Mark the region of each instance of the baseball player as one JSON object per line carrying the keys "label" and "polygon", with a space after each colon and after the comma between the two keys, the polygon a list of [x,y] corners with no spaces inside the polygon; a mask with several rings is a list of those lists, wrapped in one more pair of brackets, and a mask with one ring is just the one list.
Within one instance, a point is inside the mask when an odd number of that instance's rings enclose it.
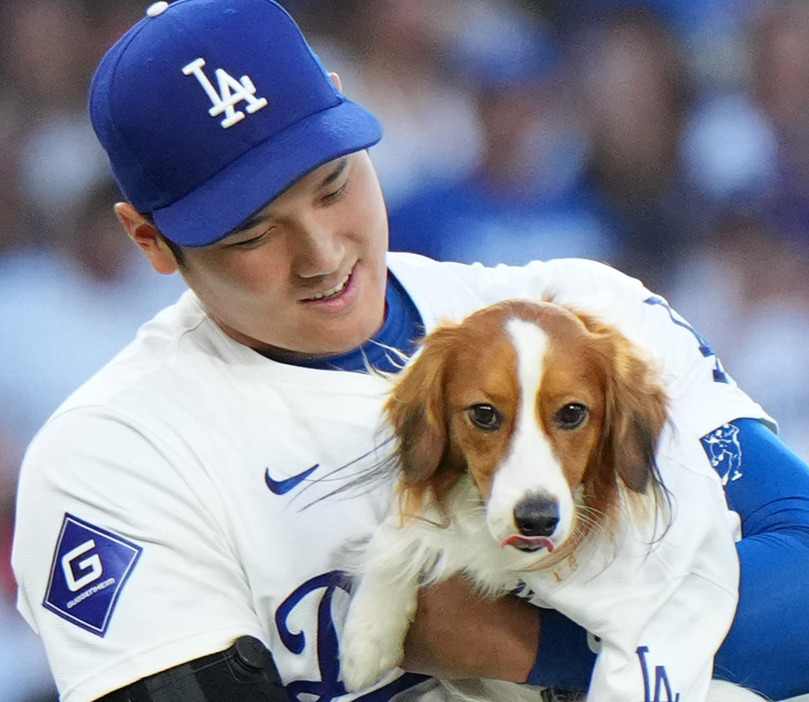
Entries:
{"label": "baseball player", "polygon": [[[181,0],[157,3],[104,57],[91,84],[90,117],[127,202],[115,206],[121,224],[160,274],[180,271],[190,291],[143,327],[135,340],[56,411],[31,444],[22,467],[13,558],[21,613],[43,639],[63,701],[268,700],[431,699],[434,674],[498,678],[584,690],[594,663],[585,631],[560,616],[514,598],[480,601],[458,580],[426,592],[409,637],[405,673],[395,673],[361,694],[346,694],[338,666],[339,636],[349,596],[344,572],[352,547],[369,535],[387,511],[388,486],[359,479],[388,455],[379,416],[390,382],[368,368],[396,371],[422,335],[447,318],[459,318],[498,299],[556,294],[561,300],[602,316],[655,356],[669,387],[676,421],[701,444],[688,460],[705,461],[725,483],[731,518],[741,515],[741,597],[734,625],[716,660],[715,673],[778,698],[809,691],[809,591],[809,470],[772,434],[772,420],[735,385],[705,341],[661,299],[634,281],[602,265],[573,260],[494,268],[439,263],[409,254],[388,254],[385,203],[367,150],[382,137],[377,119],[342,94],[339,78],[326,72],[287,13],[272,0]],[[665,699],[666,663],[647,653],[637,663],[650,666],[649,702]]]}

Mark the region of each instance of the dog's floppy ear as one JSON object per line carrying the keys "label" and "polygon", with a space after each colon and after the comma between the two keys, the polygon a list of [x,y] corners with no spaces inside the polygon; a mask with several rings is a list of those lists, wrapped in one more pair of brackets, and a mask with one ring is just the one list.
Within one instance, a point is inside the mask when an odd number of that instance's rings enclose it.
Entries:
{"label": "dog's floppy ear", "polygon": [[443,380],[444,370],[444,357],[439,344],[435,343],[440,331],[427,341],[416,359],[402,372],[386,405],[385,410],[396,437],[400,467],[406,483],[419,483],[430,477],[439,466],[447,444],[447,429],[444,414]]}
{"label": "dog's floppy ear", "polygon": [[[593,332],[597,335],[601,358],[604,366],[605,414],[598,454],[607,471],[618,475],[631,490],[643,493],[651,480],[656,480],[655,453],[659,437],[666,419],[667,405],[666,395],[649,362],[641,357],[638,350],[618,330],[600,324]],[[588,326],[594,326],[593,322],[588,322]]]}
{"label": "dog's floppy ear", "polygon": [[402,372],[385,407],[385,411],[392,427],[398,444],[398,456],[405,485],[414,485],[423,483],[432,477],[440,467],[447,451],[448,433],[444,393],[446,368],[453,327],[442,327],[434,332],[427,338],[421,351],[412,363]]}

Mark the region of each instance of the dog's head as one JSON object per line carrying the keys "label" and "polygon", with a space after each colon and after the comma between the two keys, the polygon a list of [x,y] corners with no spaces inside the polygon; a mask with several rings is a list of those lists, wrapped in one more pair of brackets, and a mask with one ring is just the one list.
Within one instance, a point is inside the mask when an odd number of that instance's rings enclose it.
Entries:
{"label": "dog's head", "polygon": [[666,398],[651,370],[628,340],[613,328],[552,303],[509,301],[480,310],[459,324],[443,326],[428,336],[420,353],[399,380],[385,408],[397,438],[405,505],[417,512],[432,500],[442,510],[459,478],[468,473],[485,503],[487,526],[499,543],[526,551],[555,550],[575,534],[582,536],[592,524],[603,523],[617,509],[619,489],[644,494],[656,480],[654,453],[666,415]]}

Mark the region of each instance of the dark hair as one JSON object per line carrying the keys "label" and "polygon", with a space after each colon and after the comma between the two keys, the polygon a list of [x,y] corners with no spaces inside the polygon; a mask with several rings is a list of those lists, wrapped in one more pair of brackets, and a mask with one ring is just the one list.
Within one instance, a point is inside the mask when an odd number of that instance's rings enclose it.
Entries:
{"label": "dark hair", "polygon": [[186,268],[187,266],[183,247],[177,244],[166,237],[161,232],[159,235],[174,256],[179,267]]}
{"label": "dark hair", "polygon": [[158,234],[160,238],[166,245],[172,253],[180,268],[186,268],[187,266],[183,247],[166,237],[159,229],[156,225],[153,217],[151,213],[142,213],[142,216],[153,226],[158,230]]}

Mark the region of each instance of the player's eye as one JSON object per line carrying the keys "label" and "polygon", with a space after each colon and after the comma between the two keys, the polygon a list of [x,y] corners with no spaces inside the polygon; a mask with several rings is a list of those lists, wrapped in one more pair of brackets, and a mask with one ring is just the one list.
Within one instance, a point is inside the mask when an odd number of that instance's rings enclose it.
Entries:
{"label": "player's eye", "polygon": [[273,228],[271,228],[249,238],[231,243],[230,245],[232,248],[245,249],[255,248],[267,240]]}
{"label": "player's eye", "polygon": [[577,428],[582,425],[588,415],[589,410],[586,406],[580,403],[569,403],[558,411],[554,417],[556,425],[563,430],[571,430]]}
{"label": "player's eye", "polygon": [[469,407],[466,411],[471,421],[476,427],[485,431],[495,431],[500,428],[503,420],[503,416],[496,407],[490,404],[480,403]]}
{"label": "player's eye", "polygon": [[346,177],[342,184],[333,191],[324,194],[322,198],[324,202],[330,202],[338,199],[347,192],[349,184],[349,179]]}

